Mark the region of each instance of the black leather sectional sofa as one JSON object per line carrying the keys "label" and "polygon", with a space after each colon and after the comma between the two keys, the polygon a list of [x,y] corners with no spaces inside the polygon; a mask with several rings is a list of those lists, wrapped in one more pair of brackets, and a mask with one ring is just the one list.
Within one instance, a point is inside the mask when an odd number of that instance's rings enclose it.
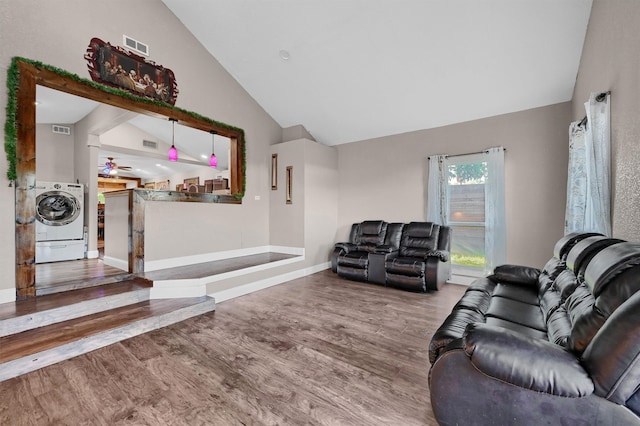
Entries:
{"label": "black leather sectional sofa", "polygon": [[640,424],[640,278],[640,245],[592,234],[565,235],[555,246],[554,255],[541,270],[524,266],[505,265],[496,268],[492,276],[475,280],[434,335],[430,343],[430,389],[432,408],[440,425],[623,425]]}
{"label": "black leather sectional sofa", "polygon": [[332,271],[344,278],[389,286],[411,291],[422,292],[429,290],[437,290],[449,279],[451,265],[449,252],[450,248],[451,231],[449,227],[437,225],[430,222],[390,223],[380,220],[370,220],[352,225],[348,242],[337,243],[331,256]]}

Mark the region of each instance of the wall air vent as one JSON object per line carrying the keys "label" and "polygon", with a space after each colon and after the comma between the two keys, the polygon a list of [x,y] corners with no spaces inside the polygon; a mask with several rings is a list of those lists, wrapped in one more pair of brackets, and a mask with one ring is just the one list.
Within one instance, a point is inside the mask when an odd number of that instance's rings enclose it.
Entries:
{"label": "wall air vent", "polygon": [[143,147],[154,149],[158,149],[158,143],[154,141],[144,140],[143,141]]}
{"label": "wall air vent", "polygon": [[141,54],[145,56],[149,56],[149,46],[146,44],[138,41],[126,35],[123,35],[123,43],[125,47],[131,50]]}
{"label": "wall air vent", "polygon": [[55,125],[56,124],[52,125],[52,132],[57,134],[70,135],[71,135],[71,128],[67,126]]}

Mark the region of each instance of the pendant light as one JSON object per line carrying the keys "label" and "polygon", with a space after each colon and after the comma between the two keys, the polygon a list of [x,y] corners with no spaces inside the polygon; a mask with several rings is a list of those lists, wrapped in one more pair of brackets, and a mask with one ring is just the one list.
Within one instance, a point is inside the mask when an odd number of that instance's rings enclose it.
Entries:
{"label": "pendant light", "polygon": [[169,119],[172,123],[172,145],[168,152],[168,157],[169,161],[176,162],[178,159],[178,152],[174,145],[175,139],[175,124],[177,120],[178,119],[170,118]]}
{"label": "pendant light", "polygon": [[214,152],[214,148],[215,136],[216,132],[212,130],[212,131],[209,132],[212,134],[212,153],[210,157],[209,162],[210,167],[215,168],[217,167],[217,159]]}

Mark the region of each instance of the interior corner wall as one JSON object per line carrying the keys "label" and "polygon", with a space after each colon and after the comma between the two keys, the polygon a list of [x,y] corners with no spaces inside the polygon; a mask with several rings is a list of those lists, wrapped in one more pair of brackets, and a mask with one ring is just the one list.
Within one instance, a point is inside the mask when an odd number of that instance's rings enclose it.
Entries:
{"label": "interior corner wall", "polygon": [[[271,146],[271,154],[277,154],[277,172],[276,189],[271,189],[269,202],[270,208],[270,244],[274,246],[304,247],[305,182],[304,178],[305,156],[304,143],[300,140],[296,140],[277,144]],[[286,167],[292,167],[292,181],[291,204],[286,203]]]}
{"label": "interior corner wall", "polygon": [[590,92],[611,91],[612,205],[612,236],[632,241],[640,241],[640,216],[637,211],[640,204],[640,192],[638,185],[640,178],[640,55],[637,50],[640,45],[640,33],[637,29],[640,25],[640,2],[625,0],[594,0],[572,101],[572,120],[581,120],[585,114],[584,103],[589,100]]}
{"label": "interior corner wall", "polygon": [[[189,213],[185,219],[204,228],[211,222],[221,223],[227,221],[242,227],[243,248],[269,245],[269,166],[269,146],[281,140],[282,129],[194,37],[160,0],[131,1],[127,0],[65,2],[32,0],[0,1],[0,37],[3,47],[0,51],[0,87],[6,88],[6,72],[12,57],[18,56],[40,61],[88,79],[87,61],[83,58],[91,38],[96,37],[115,45],[121,45],[123,33],[149,44],[151,55],[149,59],[173,71],[176,77],[179,93],[176,106],[243,129],[246,137],[247,169],[246,195],[241,205],[227,206],[215,205]],[[5,243],[0,248],[0,267],[6,274],[0,284],[0,290],[15,288],[15,190],[6,179],[7,161],[0,161],[0,239]],[[0,93],[0,104],[6,105],[7,94],[4,88]],[[190,243],[185,240],[179,243],[187,247]],[[174,233],[171,243],[181,235]],[[90,169],[95,169],[96,164],[89,164]],[[82,176],[76,170],[74,176]]]}
{"label": "interior corner wall", "polygon": [[304,228],[305,250],[306,265],[314,266],[329,262],[331,253],[336,241],[334,237],[338,219],[338,182],[339,178],[338,169],[338,150],[334,147],[325,146],[310,140],[305,140],[305,183],[306,191],[304,216],[305,220]]}
{"label": "interior corner wall", "polygon": [[338,226],[335,241],[346,241],[352,223],[368,220],[379,219],[394,222],[425,221],[426,215],[428,156],[435,154],[459,154],[475,152],[494,146],[506,147],[505,162],[506,217],[507,241],[507,262],[540,267],[551,257],[554,244],[563,235],[568,155],[568,129],[571,113],[571,102],[559,104],[432,129],[413,132],[338,146],[339,174]]}
{"label": "interior corner wall", "polygon": [[[271,190],[270,205],[270,220],[271,246],[305,247],[305,267],[312,267],[328,263],[331,251],[335,242],[334,236],[337,225],[338,207],[338,152],[336,148],[323,145],[311,140],[305,138],[272,145],[271,152],[277,155],[277,188]],[[292,166],[291,204],[286,203],[286,168]]]}

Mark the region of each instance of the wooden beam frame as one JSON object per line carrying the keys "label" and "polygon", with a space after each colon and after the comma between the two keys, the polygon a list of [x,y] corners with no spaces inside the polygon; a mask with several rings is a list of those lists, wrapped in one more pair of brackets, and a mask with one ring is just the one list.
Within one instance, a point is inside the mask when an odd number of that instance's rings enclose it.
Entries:
{"label": "wooden beam frame", "polygon": [[[207,132],[213,131],[230,139],[231,148],[230,169],[230,183],[231,195],[192,194],[188,197],[168,193],[156,200],[225,203],[240,204],[242,195],[244,178],[244,136],[242,130],[222,126],[212,120],[169,105],[117,94],[92,82],[37,66],[33,63],[17,60],[19,84],[16,96],[17,109],[16,114],[17,139],[16,144],[16,179],[15,183],[16,199],[15,215],[16,273],[16,294],[18,299],[35,297],[35,220],[36,135],[35,129],[36,105],[36,84],[131,111],[164,119],[175,118],[183,125]],[[133,252],[130,256],[130,266],[137,272],[141,272],[144,264],[144,247],[140,237],[144,235],[144,224],[139,224],[139,218],[133,222]],[[144,200],[141,207],[144,214]],[[144,193],[141,198],[146,198]]]}

